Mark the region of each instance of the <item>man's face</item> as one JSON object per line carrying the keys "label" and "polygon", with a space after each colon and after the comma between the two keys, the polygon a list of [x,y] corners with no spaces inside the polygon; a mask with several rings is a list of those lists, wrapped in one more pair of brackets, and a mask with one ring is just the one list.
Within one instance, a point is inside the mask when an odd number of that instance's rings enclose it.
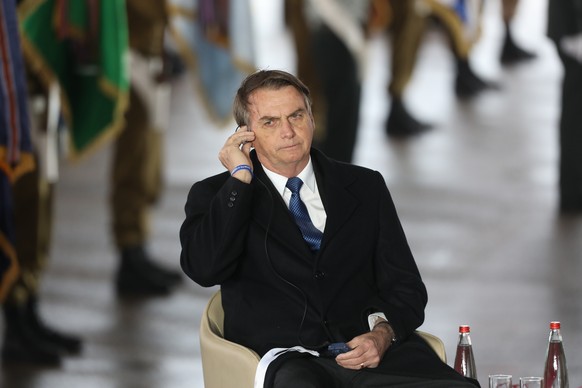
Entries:
{"label": "man's face", "polygon": [[277,90],[260,89],[253,92],[249,97],[250,119],[249,127],[256,135],[253,145],[262,164],[270,170],[289,177],[298,174],[307,164],[314,131],[314,120],[306,105],[303,96],[292,85]]}

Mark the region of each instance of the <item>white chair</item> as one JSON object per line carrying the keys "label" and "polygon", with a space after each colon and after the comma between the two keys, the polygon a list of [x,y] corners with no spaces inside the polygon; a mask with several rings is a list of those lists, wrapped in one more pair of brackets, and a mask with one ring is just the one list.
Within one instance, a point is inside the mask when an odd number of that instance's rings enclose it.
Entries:
{"label": "white chair", "polygon": [[[221,292],[217,291],[210,299],[203,313],[200,328],[200,341],[204,383],[205,388],[253,388],[256,368],[260,359],[259,355],[251,349],[224,339],[223,327],[224,319],[224,313],[221,300]],[[418,331],[416,332],[431,346],[442,360],[446,363],[446,354],[443,342],[437,337],[429,333]]]}

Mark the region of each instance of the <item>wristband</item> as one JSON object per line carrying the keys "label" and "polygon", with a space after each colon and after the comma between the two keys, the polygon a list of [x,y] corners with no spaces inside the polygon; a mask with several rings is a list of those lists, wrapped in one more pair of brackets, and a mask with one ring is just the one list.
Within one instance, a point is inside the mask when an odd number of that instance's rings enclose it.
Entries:
{"label": "wristband", "polygon": [[241,170],[246,170],[250,172],[252,177],[253,176],[254,176],[252,169],[250,165],[243,164],[235,167],[231,172],[231,176],[235,174],[237,172]]}

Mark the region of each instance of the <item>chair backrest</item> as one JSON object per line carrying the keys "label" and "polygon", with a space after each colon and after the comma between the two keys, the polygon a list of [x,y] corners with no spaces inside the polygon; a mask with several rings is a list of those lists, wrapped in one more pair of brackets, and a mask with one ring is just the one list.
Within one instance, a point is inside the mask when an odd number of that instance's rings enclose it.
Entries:
{"label": "chair backrest", "polygon": [[[203,313],[200,328],[200,344],[205,388],[228,388],[235,387],[240,388],[253,387],[255,372],[260,358],[257,353],[248,348],[224,339],[224,312],[222,306],[220,289],[210,299]],[[446,354],[444,344],[437,336],[423,331],[416,332],[431,346],[439,357],[446,363]]]}
{"label": "chair backrest", "polygon": [[224,314],[222,306],[220,290],[212,296],[205,309],[202,318],[200,328],[200,341],[204,383],[205,388],[230,388],[234,387],[247,388],[253,388],[255,373],[260,358],[257,353],[243,346],[224,339],[223,334]]}

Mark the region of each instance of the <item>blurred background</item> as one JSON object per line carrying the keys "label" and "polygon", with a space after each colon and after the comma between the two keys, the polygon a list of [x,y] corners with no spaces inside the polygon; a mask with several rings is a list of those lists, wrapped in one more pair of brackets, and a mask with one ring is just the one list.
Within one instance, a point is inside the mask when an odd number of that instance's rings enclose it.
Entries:
{"label": "blurred background", "polygon": [[[504,31],[500,0],[485,1],[481,17],[481,35],[469,53],[473,71],[491,84],[469,100],[455,94],[456,67],[448,39],[440,24],[430,23],[422,39],[412,77],[401,98],[413,115],[432,124],[432,129],[407,137],[388,136],[385,127],[392,101],[387,88],[392,72],[392,42],[386,33],[374,32],[367,39],[367,49],[362,66],[362,87],[357,135],[352,162],[381,172],[386,180],[430,296],[422,329],[440,337],[446,345],[449,365],[453,364],[459,324],[470,324],[479,381],[486,387],[488,374],[506,373],[519,376],[542,375],[551,319],[561,321],[571,387],[582,387],[582,216],[560,214],[558,207],[558,129],[562,68],[553,44],[547,37],[547,0],[522,0],[512,21],[512,33],[523,48],[535,53],[535,57],[507,67],[500,62]],[[203,388],[198,332],[203,307],[217,288],[203,288],[186,279],[165,297],[119,299],[113,281],[118,263],[116,247],[109,232],[111,220],[109,206],[112,142],[106,143],[74,162],[61,160],[54,196],[53,233],[49,261],[41,281],[39,310],[47,322],[84,340],[81,355],[64,357],[60,367],[48,368],[29,365],[5,366],[0,372],[1,387],[80,387],[89,388],[138,387]],[[178,236],[188,189],[196,181],[224,170],[216,155],[235,126],[231,119],[217,120],[207,109],[201,77],[189,69],[187,58],[181,57],[182,70],[172,75],[168,127],[164,133],[164,192],[151,214],[151,236],[148,243],[150,254],[168,268],[179,271],[180,246]],[[251,0],[250,5],[255,68],[297,71],[297,56],[291,31],[285,24],[283,1]],[[178,53],[176,38],[168,37],[167,46]]]}

